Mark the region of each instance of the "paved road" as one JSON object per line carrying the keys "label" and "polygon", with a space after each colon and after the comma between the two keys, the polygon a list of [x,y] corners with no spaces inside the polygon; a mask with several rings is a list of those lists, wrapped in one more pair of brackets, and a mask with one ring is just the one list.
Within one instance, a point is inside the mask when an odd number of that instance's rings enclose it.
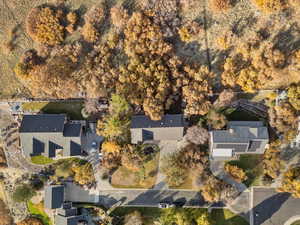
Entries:
{"label": "paved road", "polygon": [[286,221],[295,216],[300,215],[300,199],[293,198],[290,194],[286,193],[279,193],[273,188],[253,188],[253,209],[254,225],[284,225]]}
{"label": "paved road", "polygon": [[[66,196],[67,201],[91,203],[98,203],[107,207],[110,207],[117,203],[121,202],[123,206],[136,206],[153,207],[157,207],[158,203],[163,202],[177,202],[187,207],[205,207],[209,206],[203,199],[199,193],[195,191],[171,190],[157,190],[129,189],[119,190],[95,191],[85,190],[80,187],[70,183],[68,183],[65,190]],[[215,207],[221,207],[225,206],[221,203],[212,205]]]}

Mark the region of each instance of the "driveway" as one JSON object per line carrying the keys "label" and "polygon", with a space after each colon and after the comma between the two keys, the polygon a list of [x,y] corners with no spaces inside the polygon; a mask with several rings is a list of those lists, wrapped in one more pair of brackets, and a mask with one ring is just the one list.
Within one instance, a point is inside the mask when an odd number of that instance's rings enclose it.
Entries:
{"label": "driveway", "polygon": [[177,151],[178,149],[178,141],[160,141],[158,145],[160,150],[160,154],[158,170],[157,176],[156,183],[153,189],[160,190],[164,189],[164,190],[168,189],[168,185],[165,180],[166,178],[165,174],[161,171],[162,163],[164,157]]}
{"label": "driveway", "polygon": [[300,215],[300,199],[293,198],[290,194],[286,193],[279,193],[273,188],[253,188],[253,209],[254,225],[284,225],[291,218]]}

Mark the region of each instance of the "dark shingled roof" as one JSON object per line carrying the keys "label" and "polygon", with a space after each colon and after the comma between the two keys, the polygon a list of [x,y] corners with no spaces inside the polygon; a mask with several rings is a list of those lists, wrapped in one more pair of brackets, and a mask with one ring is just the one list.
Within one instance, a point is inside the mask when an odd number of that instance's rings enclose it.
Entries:
{"label": "dark shingled roof", "polygon": [[64,186],[62,185],[50,185],[52,186],[47,186],[45,190],[45,197],[44,201],[45,208],[52,209],[56,209],[61,207],[64,201]]}
{"label": "dark shingled roof", "polygon": [[150,118],[144,115],[141,115],[133,116],[131,122],[131,128],[151,128],[170,127],[184,127],[184,119],[182,114],[168,114],[164,116],[163,116],[162,120],[156,121],[151,120]]}
{"label": "dark shingled roof", "polygon": [[65,124],[63,132],[63,136],[66,137],[78,137],[80,136],[81,128],[81,124],[79,123],[69,123]]}
{"label": "dark shingled roof", "polygon": [[21,125],[20,130],[21,133],[37,133],[48,132],[46,133],[53,132],[63,132],[64,127],[64,123],[66,119],[66,115],[62,114],[39,114],[37,115],[24,115]]}

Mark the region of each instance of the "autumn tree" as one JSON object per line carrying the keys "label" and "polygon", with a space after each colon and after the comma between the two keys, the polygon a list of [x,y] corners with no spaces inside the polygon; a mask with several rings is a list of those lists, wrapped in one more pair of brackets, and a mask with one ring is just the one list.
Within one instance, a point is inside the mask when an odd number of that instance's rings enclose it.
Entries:
{"label": "autumn tree", "polygon": [[297,121],[298,116],[296,110],[291,106],[292,105],[286,102],[269,109],[268,114],[269,112],[270,124],[271,126],[275,128],[284,135],[284,140],[286,141],[290,141],[294,139],[296,135],[297,128],[298,124],[294,122]]}
{"label": "autumn tree", "polygon": [[205,201],[212,202],[217,202],[222,201],[229,202],[233,200],[236,196],[238,192],[234,187],[218,179],[211,174],[207,174],[203,176],[202,177],[202,184],[200,187],[200,191]]}
{"label": "autumn tree", "polygon": [[87,162],[83,164],[78,164],[72,167],[72,171],[74,172],[74,181],[81,185],[87,185],[91,184],[95,182],[94,174],[92,166],[90,163]]}
{"label": "autumn tree", "polygon": [[247,180],[247,178],[246,174],[243,169],[238,167],[238,166],[227,164],[226,164],[224,169],[225,169],[226,172],[236,181],[240,183],[246,180]]}
{"label": "autumn tree", "polygon": [[65,33],[65,29],[61,22],[64,18],[64,14],[61,10],[43,6],[40,6],[31,10],[27,16],[26,21],[26,30],[30,37],[34,40],[42,44],[52,45],[56,45],[61,43],[64,39]]}
{"label": "autumn tree", "polygon": [[124,221],[124,225],[143,225],[144,223],[143,218],[140,212],[139,211],[135,211],[131,213],[126,215]]}
{"label": "autumn tree", "polygon": [[117,29],[122,30],[126,25],[127,20],[128,22],[129,17],[128,13],[126,9],[123,8],[125,7],[115,5],[115,6],[110,9],[110,14],[112,23]]}
{"label": "autumn tree", "polygon": [[112,96],[109,107],[109,115],[106,116],[103,121],[98,120],[97,129],[97,133],[102,136],[103,136],[109,140],[112,140],[127,141],[129,137],[129,128],[130,122],[131,108],[129,104],[127,102],[125,98],[119,95],[112,95]]}
{"label": "autumn tree", "polygon": [[98,41],[100,37],[100,33],[99,31],[101,23],[105,15],[104,12],[103,6],[104,5],[100,4],[92,7],[88,10],[84,16],[85,25],[82,27],[81,33],[85,41],[92,43],[94,43]]}
{"label": "autumn tree", "polygon": [[203,144],[207,143],[209,138],[209,134],[207,130],[208,129],[206,129],[202,127],[197,126],[193,126],[188,128],[185,136],[186,140],[197,145]]}
{"label": "autumn tree", "polygon": [[42,221],[39,219],[35,217],[31,217],[27,218],[17,223],[17,225],[44,225]]}
{"label": "autumn tree", "polygon": [[180,158],[180,153],[177,152],[169,155],[163,158],[162,171],[166,176],[167,182],[170,186],[178,186],[184,183],[185,180],[187,176],[187,172],[186,168],[182,167],[181,163],[178,160],[179,156]]}
{"label": "autumn tree", "polygon": [[197,225],[211,225],[213,224],[212,219],[211,219],[209,214],[208,213],[204,213],[200,215],[196,220]]}
{"label": "autumn tree", "polygon": [[288,99],[290,103],[296,110],[300,110],[300,85],[298,84],[291,84],[293,85],[289,86],[287,94],[288,98]]}
{"label": "autumn tree", "polygon": [[287,6],[286,1],[278,0],[252,0],[253,2],[258,8],[264,12],[269,13],[279,11],[283,9]]}
{"label": "autumn tree", "polygon": [[232,89],[224,89],[219,95],[217,99],[213,104],[215,108],[227,107],[228,106],[236,99],[236,96]]}
{"label": "autumn tree", "polygon": [[178,33],[180,37],[180,38],[183,42],[187,42],[188,43],[194,41],[196,41],[198,37],[199,39],[199,34],[203,33],[204,29],[200,24],[195,21],[191,21],[193,22],[188,22],[188,23],[180,27],[179,31],[178,29]]}
{"label": "autumn tree", "polygon": [[282,163],[283,163],[280,158],[280,151],[279,146],[280,148],[280,142],[278,141],[271,143],[269,147],[265,152],[264,154],[263,163],[264,174],[269,177],[273,179],[276,179],[280,174]]}
{"label": "autumn tree", "polygon": [[102,153],[109,154],[109,153],[116,154],[116,155],[120,154],[121,148],[122,147],[115,142],[111,141],[105,141],[102,145],[101,149]]}
{"label": "autumn tree", "polygon": [[278,191],[282,192],[286,192],[291,193],[293,197],[298,198],[300,198],[300,167],[290,167],[289,170],[284,173],[281,185],[278,189]]}
{"label": "autumn tree", "polygon": [[188,115],[203,115],[207,114],[211,107],[211,103],[208,98],[210,93],[212,95],[212,84],[215,74],[211,73],[206,66],[202,66],[194,68],[190,66],[185,66],[184,71],[186,72],[186,76],[182,79],[183,85],[182,90],[183,98],[186,103],[185,112]]}
{"label": "autumn tree", "polygon": [[207,124],[211,126],[215,129],[221,129],[227,124],[227,120],[225,116],[220,112],[217,111],[213,109],[209,111],[207,115]]}
{"label": "autumn tree", "polygon": [[231,8],[232,6],[231,0],[210,0],[209,3],[210,8],[215,12],[224,11],[225,11]]}

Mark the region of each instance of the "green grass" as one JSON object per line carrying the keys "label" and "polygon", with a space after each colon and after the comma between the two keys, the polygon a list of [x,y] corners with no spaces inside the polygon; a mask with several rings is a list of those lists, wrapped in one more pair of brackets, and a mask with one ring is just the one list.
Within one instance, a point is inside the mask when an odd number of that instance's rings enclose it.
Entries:
{"label": "green grass", "polygon": [[213,209],[211,213],[212,218],[215,222],[214,225],[249,225],[249,223],[243,218],[231,212],[230,210],[226,209]]}
{"label": "green grass", "polygon": [[232,114],[227,115],[228,122],[229,121],[258,121],[261,119],[255,115],[247,112],[243,110],[236,110],[231,113]]}
{"label": "green grass", "polygon": [[[170,214],[171,217],[174,209],[166,209],[139,207],[117,207],[112,213],[112,215],[123,217],[128,214],[135,211],[139,211],[142,215],[145,221],[144,224],[147,225],[153,225],[155,220],[156,220],[163,214]],[[247,221],[246,221],[241,217],[237,215],[226,209],[213,209],[211,214],[210,214],[214,225],[249,225]],[[196,218],[200,216],[203,213],[207,212],[207,209],[203,208],[178,208],[175,210],[182,210],[186,213],[191,217]]]}
{"label": "green grass", "polygon": [[24,111],[33,112],[39,112],[53,114],[57,114],[64,113],[68,115],[71,119],[79,119],[77,120],[83,119],[82,114],[81,116],[81,111],[83,107],[83,102],[28,102],[22,104],[22,108]]}
{"label": "green grass", "polygon": [[234,160],[227,162],[231,165],[235,165],[243,169],[245,172],[248,178],[244,183],[249,187],[250,186],[255,186],[260,185],[260,182],[263,175],[263,170],[262,163],[263,157],[262,155],[252,154],[243,154],[245,155],[240,155],[240,157],[238,160]]}
{"label": "green grass", "polygon": [[42,202],[38,204],[33,204],[30,200],[27,204],[28,210],[31,215],[40,219],[41,219],[44,225],[53,225],[52,221],[51,220],[47,214],[45,213],[44,209],[43,202]]}
{"label": "green grass", "polygon": [[300,220],[296,221],[290,225],[300,225]]}
{"label": "green grass", "polygon": [[49,164],[54,162],[56,161],[52,159],[41,155],[39,156],[35,156],[31,157],[31,161],[33,164],[44,165]]}

